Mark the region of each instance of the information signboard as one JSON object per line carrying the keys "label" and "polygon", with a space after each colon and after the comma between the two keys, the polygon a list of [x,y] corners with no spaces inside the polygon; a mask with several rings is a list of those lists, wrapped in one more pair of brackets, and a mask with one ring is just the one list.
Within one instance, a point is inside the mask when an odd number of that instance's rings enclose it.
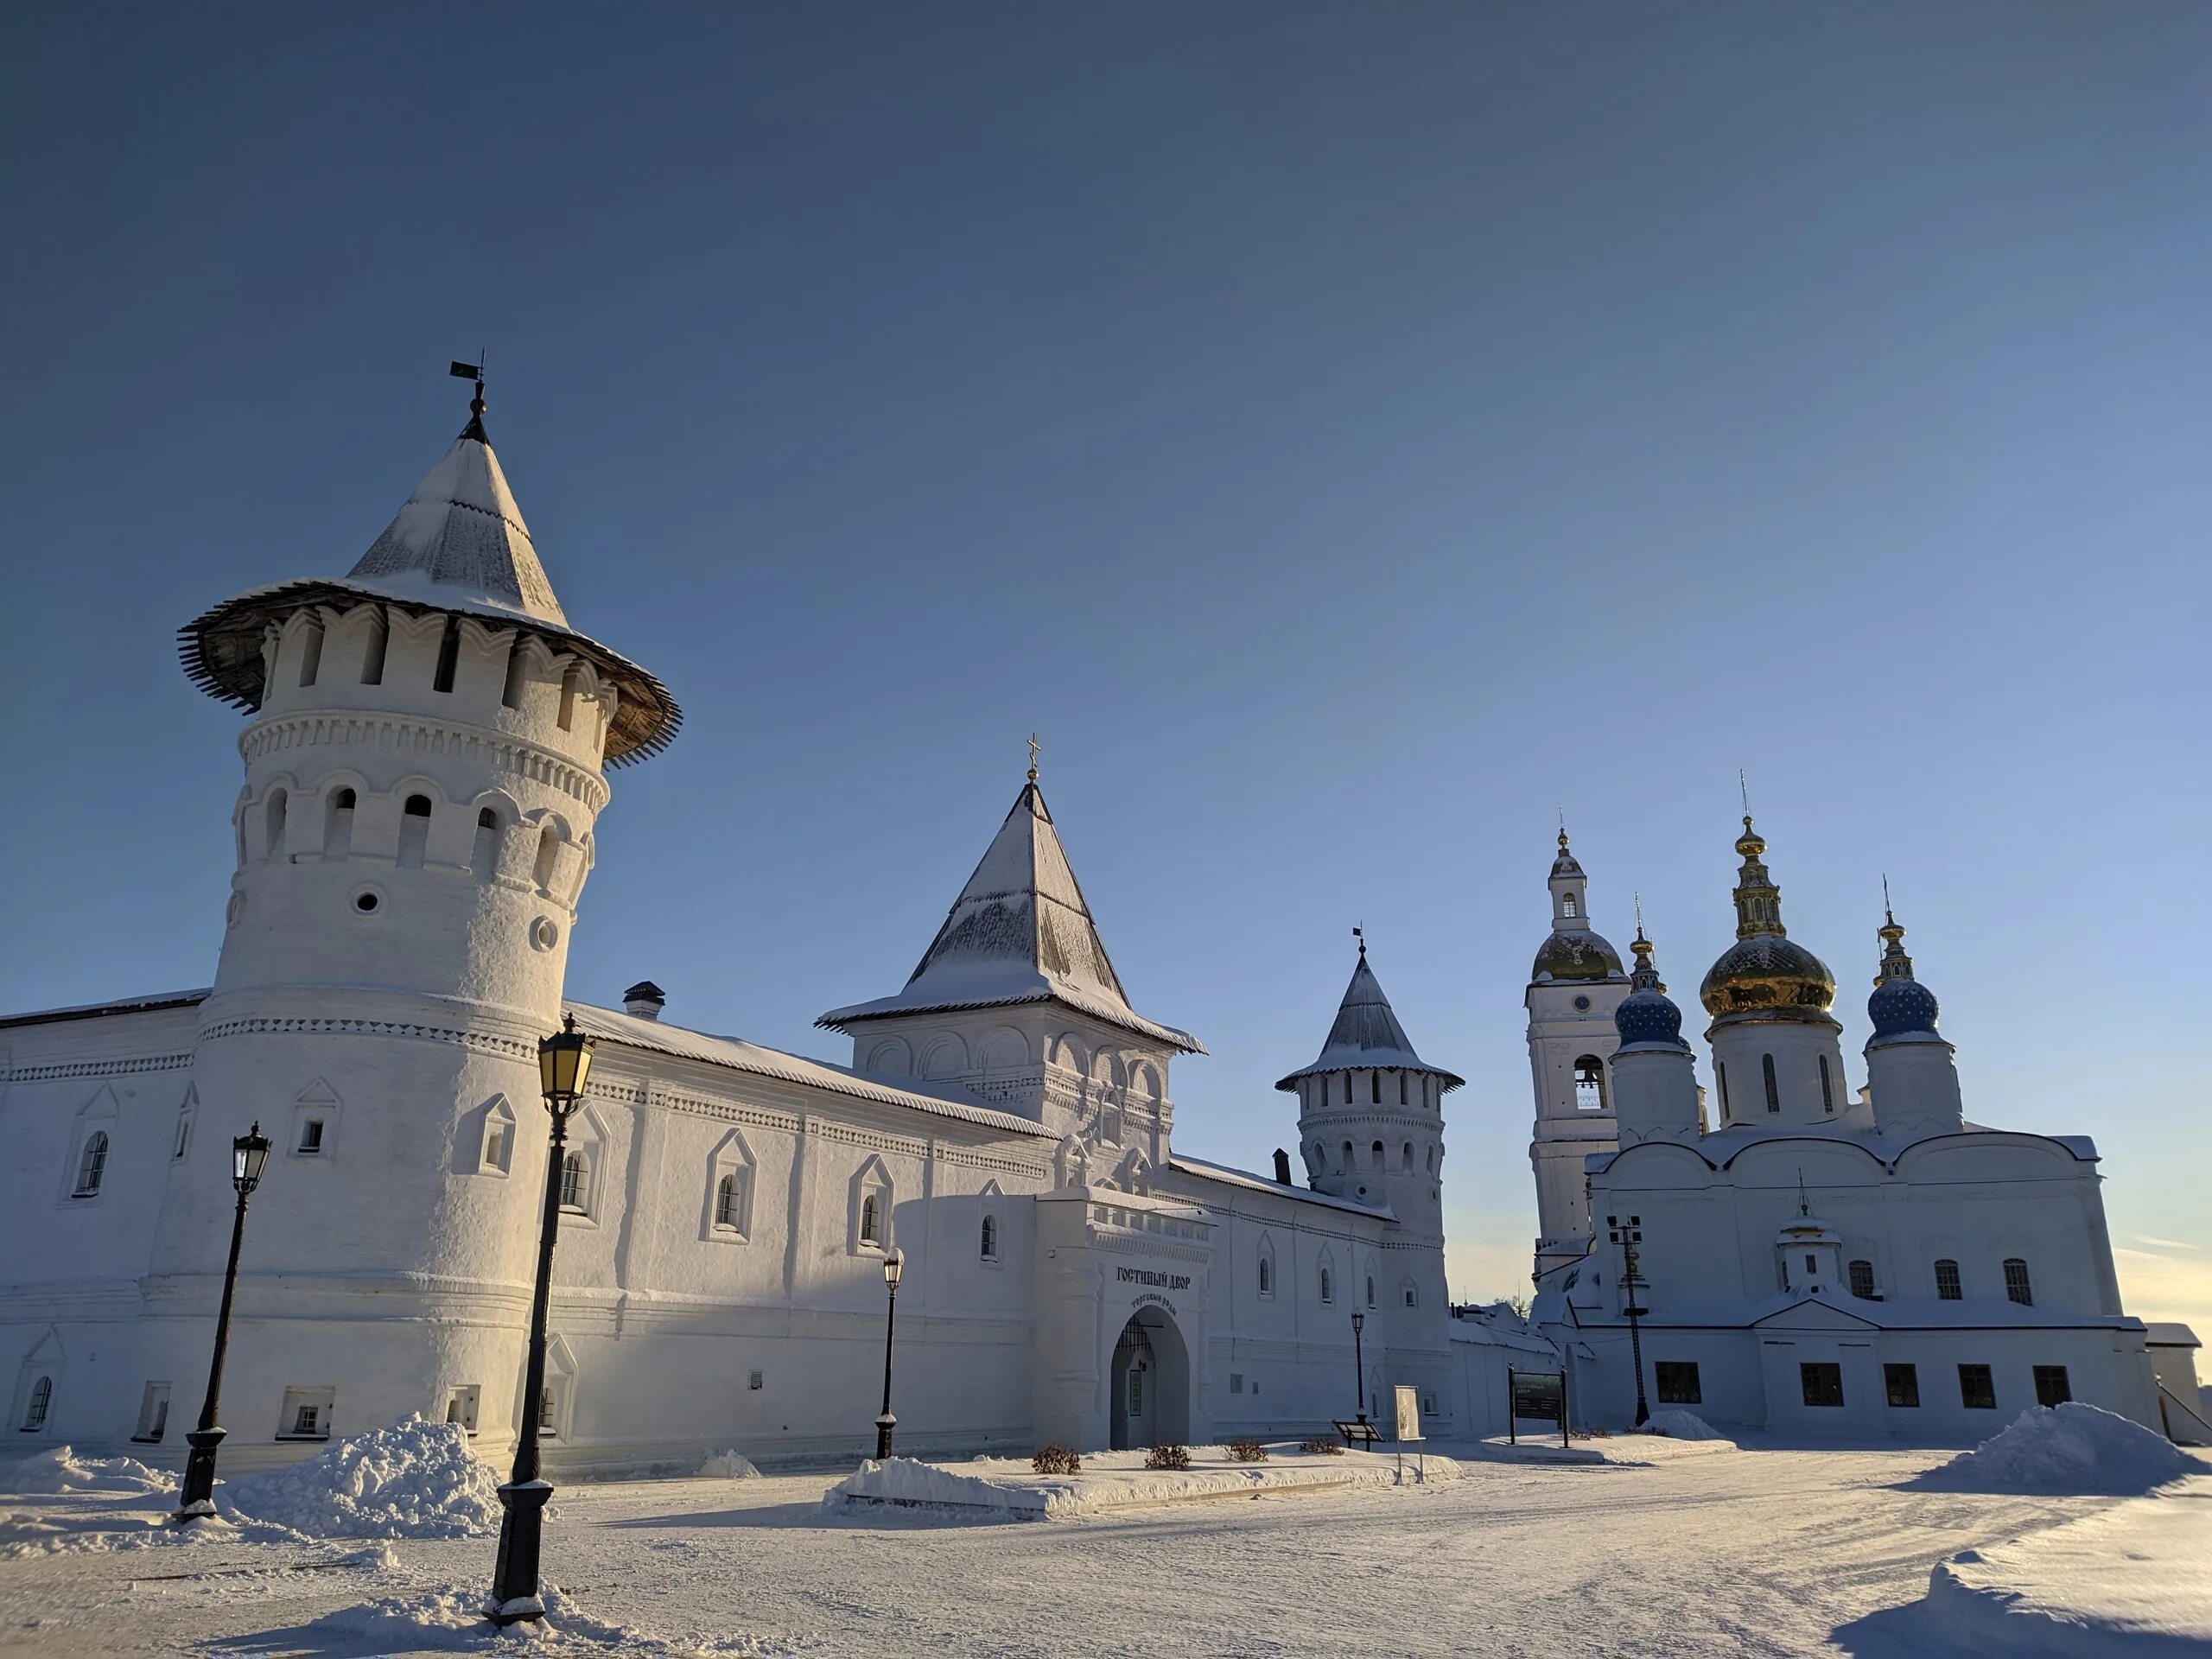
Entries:
{"label": "information signboard", "polygon": [[1396,1439],[1402,1442],[1419,1442],[1421,1439],[1417,1389],[1413,1386],[1396,1386],[1395,1391]]}
{"label": "information signboard", "polygon": [[1558,1424],[1563,1445],[1567,1443],[1568,1433],[1566,1394],[1566,1375],[1564,1371],[1522,1371],[1508,1369],[1510,1413],[1509,1438],[1517,1443],[1517,1425],[1522,1421],[1540,1421]]}

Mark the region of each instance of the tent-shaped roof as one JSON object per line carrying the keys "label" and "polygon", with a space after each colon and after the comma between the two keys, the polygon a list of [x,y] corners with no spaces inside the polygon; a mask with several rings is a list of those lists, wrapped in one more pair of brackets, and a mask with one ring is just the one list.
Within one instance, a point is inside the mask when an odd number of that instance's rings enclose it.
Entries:
{"label": "tent-shaped roof", "polygon": [[1367,961],[1363,944],[1349,985],[1323,1049],[1313,1063],[1279,1080],[1277,1089],[1294,1091],[1300,1080],[1311,1076],[1355,1068],[1398,1069],[1431,1073],[1442,1079],[1446,1090],[1459,1086],[1465,1079],[1423,1061],[1416,1053]]}
{"label": "tent-shaped roof", "polygon": [[904,988],[893,996],[830,1011],[817,1024],[843,1031],[866,1020],[896,1015],[1053,1001],[1189,1052],[1204,1052],[1190,1033],[1147,1020],[1132,1011],[1101,939],[1034,779],[1020,796]]}

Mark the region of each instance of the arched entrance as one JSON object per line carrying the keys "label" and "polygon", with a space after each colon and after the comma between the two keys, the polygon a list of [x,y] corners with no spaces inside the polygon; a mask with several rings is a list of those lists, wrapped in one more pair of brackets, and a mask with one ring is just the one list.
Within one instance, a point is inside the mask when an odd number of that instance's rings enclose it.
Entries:
{"label": "arched entrance", "polygon": [[1116,1343],[1110,1369],[1109,1447],[1116,1450],[1187,1441],[1190,1432],[1190,1371],[1187,1349],[1170,1315],[1162,1308],[1149,1306],[1139,1310],[1126,1324]]}

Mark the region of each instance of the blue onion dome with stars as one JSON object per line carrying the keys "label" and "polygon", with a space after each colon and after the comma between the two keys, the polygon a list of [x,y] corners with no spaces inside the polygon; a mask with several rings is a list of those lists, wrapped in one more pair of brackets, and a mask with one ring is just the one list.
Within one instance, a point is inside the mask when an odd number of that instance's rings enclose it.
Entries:
{"label": "blue onion dome with stars", "polygon": [[1885,925],[1878,932],[1885,945],[1881,963],[1867,1007],[1876,1039],[1921,1034],[1936,1035],[1939,1003],[1935,995],[1914,977],[1911,960],[1901,946],[1905,930],[1887,912]]}
{"label": "blue onion dome with stars", "polygon": [[1640,927],[1630,948],[1637,963],[1630,974],[1631,991],[1616,1007],[1613,1020],[1621,1046],[1656,1045],[1688,1050],[1688,1044],[1681,1037],[1681,1011],[1669,997],[1652,961],[1653,946]]}

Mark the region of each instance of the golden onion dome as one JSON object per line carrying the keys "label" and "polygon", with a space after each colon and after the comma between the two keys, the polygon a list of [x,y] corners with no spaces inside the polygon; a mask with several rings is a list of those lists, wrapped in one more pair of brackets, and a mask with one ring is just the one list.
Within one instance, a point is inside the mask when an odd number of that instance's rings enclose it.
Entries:
{"label": "golden onion dome", "polygon": [[1621,960],[1612,946],[1599,935],[1587,931],[1562,931],[1549,935],[1536,955],[1531,971],[1532,982],[1549,978],[1555,980],[1600,981],[1623,974]]}
{"label": "golden onion dome", "polygon": [[1809,950],[1779,934],[1760,934],[1735,941],[1712,966],[1700,988],[1700,1000],[1708,1014],[1717,1018],[1732,1014],[1759,1014],[1776,1018],[1815,1020],[1827,1018],[1837,992],[1836,981],[1828,968]]}

